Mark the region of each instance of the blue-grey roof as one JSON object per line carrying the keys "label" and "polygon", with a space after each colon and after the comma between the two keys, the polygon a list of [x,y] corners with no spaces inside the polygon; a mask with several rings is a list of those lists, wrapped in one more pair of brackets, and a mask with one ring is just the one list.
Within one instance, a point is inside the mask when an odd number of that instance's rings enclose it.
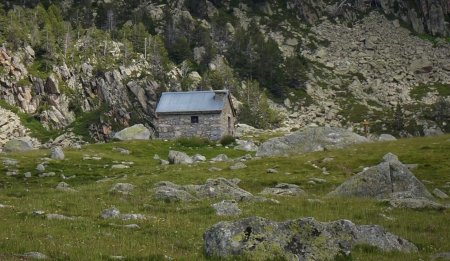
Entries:
{"label": "blue-grey roof", "polygon": [[165,92],[163,93],[157,106],[156,113],[178,113],[201,112],[218,112],[222,111],[226,102],[228,102],[228,91],[224,90],[220,90],[218,91],[203,91],[181,92]]}

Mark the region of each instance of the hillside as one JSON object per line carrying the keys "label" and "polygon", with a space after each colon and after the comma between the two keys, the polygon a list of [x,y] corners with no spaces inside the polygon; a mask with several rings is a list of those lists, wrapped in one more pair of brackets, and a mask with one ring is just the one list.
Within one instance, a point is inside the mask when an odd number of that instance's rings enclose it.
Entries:
{"label": "hillside", "polygon": [[[449,211],[403,209],[391,207],[386,203],[371,199],[326,197],[326,195],[340,184],[365,168],[379,163],[382,156],[389,152],[396,154],[403,163],[418,165],[413,170],[414,175],[431,191],[438,188],[449,194],[449,166],[450,135],[430,138],[414,138],[350,146],[346,149],[318,152],[288,157],[255,158],[251,155],[240,158],[247,153],[231,148],[203,145],[196,147],[171,142],[153,141],[116,142],[84,146],[80,149],[65,150],[65,160],[49,160],[49,149],[16,154],[1,155],[1,173],[16,172],[16,176],[0,175],[0,239],[0,260],[20,260],[22,254],[37,251],[55,260],[113,260],[120,257],[125,260],[215,260],[204,255],[203,232],[218,221],[231,221],[247,217],[258,216],[277,221],[307,217],[311,217],[324,222],[340,219],[348,219],[357,224],[379,224],[387,230],[408,240],[418,247],[418,253],[382,252],[371,246],[357,246],[345,260],[430,260],[433,255],[450,250]],[[213,198],[185,201],[158,200],[158,194],[154,189],[163,181],[169,181],[178,185],[203,184],[209,179],[221,178],[240,180],[239,187],[257,196],[265,188],[281,183],[297,184],[306,193],[301,196],[276,196],[260,195],[277,201],[262,202],[238,201],[242,213],[238,216],[217,216],[211,205],[221,200]],[[200,153],[209,161],[188,165],[161,165],[155,154],[165,160],[170,149],[187,152],[190,156]],[[102,217],[104,210],[116,207],[122,214],[129,213],[135,215],[121,220],[120,215]],[[232,161],[212,163],[208,160],[222,153],[226,154]],[[228,169],[238,161],[246,163],[246,168],[234,170]],[[121,186],[112,191],[117,183],[129,183],[132,187]],[[448,205],[450,201],[437,199],[437,202]]]}
{"label": "hillside", "polygon": [[311,124],[350,127],[358,131],[363,120],[369,120],[373,134],[386,132],[399,136],[415,136],[448,131],[450,80],[449,6],[445,0],[383,1],[147,1],[64,1],[30,1],[3,1],[0,5],[0,93],[0,107],[20,113],[21,124],[29,129],[27,135],[38,138],[42,144],[64,133],[80,135],[85,141],[98,141],[112,133],[102,133],[111,126],[113,132],[136,123],[142,123],[157,133],[154,110],[159,96],[164,91],[215,89],[230,89],[240,107],[239,121],[260,128],[281,128],[284,132]]}

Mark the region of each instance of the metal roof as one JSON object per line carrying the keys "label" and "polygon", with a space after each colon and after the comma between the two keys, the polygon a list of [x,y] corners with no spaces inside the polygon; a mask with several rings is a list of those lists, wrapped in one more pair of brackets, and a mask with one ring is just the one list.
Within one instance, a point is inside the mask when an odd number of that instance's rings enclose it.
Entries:
{"label": "metal roof", "polygon": [[177,113],[200,112],[219,112],[223,110],[225,103],[229,98],[229,92],[226,90],[217,90],[215,91],[203,91],[181,92],[165,92],[163,93],[157,106],[156,113]]}

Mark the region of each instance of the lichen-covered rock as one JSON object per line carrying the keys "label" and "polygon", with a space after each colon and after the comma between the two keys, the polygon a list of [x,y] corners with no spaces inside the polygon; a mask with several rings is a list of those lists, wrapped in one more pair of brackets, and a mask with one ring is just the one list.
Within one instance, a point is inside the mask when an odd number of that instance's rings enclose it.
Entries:
{"label": "lichen-covered rock", "polygon": [[368,139],[345,129],[329,127],[308,127],[288,135],[271,139],[261,144],[255,156],[270,156],[290,154],[301,153],[305,153],[317,151],[322,151],[326,149],[341,148],[353,144],[365,142],[368,142]]}
{"label": "lichen-covered rock", "polygon": [[19,152],[28,151],[33,149],[33,145],[31,142],[31,141],[24,139],[12,139],[5,143],[3,150],[5,152]]}
{"label": "lichen-covered rock", "polygon": [[303,196],[307,193],[298,186],[294,184],[280,183],[273,187],[267,188],[266,188],[259,194],[265,195],[286,196]]}
{"label": "lichen-covered rock", "polygon": [[193,159],[186,154],[186,153],[178,151],[170,150],[168,156],[168,160],[170,164],[191,164],[193,163]]}
{"label": "lichen-covered rock", "polygon": [[242,211],[239,208],[237,202],[236,202],[232,200],[224,200],[220,202],[212,205],[216,212],[216,215],[221,216],[235,216],[240,215]]}
{"label": "lichen-covered rock", "polygon": [[407,192],[411,194],[411,197],[415,197],[432,199],[433,197],[423,184],[412,174],[408,167],[401,163],[394,154],[388,153],[383,158],[383,162],[375,166],[369,168],[359,173],[343,183],[327,195],[329,196],[366,197],[370,198],[383,199],[391,197],[393,193],[403,192]]}
{"label": "lichen-covered rock", "polygon": [[238,145],[233,148],[237,150],[250,151],[256,151],[258,150],[258,146],[252,141],[240,140],[236,140],[236,144]]}
{"label": "lichen-covered rock", "polygon": [[143,124],[137,124],[130,127],[124,129],[116,133],[115,134],[113,138],[115,139],[122,140],[149,140],[151,135],[150,129],[146,128]]}
{"label": "lichen-covered rock", "polygon": [[164,181],[155,184],[154,195],[156,199],[170,202],[177,201],[189,201],[201,199],[207,199],[212,198],[225,200],[230,199],[237,201],[251,201],[258,202],[265,201],[268,199],[252,195],[251,193],[240,188],[237,184],[239,180],[234,179],[230,180],[223,178],[219,178],[217,179],[208,179],[204,185],[188,185],[180,186],[170,182]]}
{"label": "lichen-covered rock", "polygon": [[245,164],[241,162],[238,162],[229,167],[230,170],[237,170],[247,168],[247,164],[246,166]]}
{"label": "lichen-covered rock", "polygon": [[56,187],[57,190],[68,192],[76,192],[76,190],[72,188],[71,188],[69,184],[65,182],[60,182]]}
{"label": "lichen-covered rock", "polygon": [[65,155],[61,147],[60,146],[56,146],[51,148],[51,158],[57,160],[63,160],[65,157]]}
{"label": "lichen-covered rock", "polygon": [[381,134],[378,139],[380,141],[393,141],[398,140],[395,137],[389,134]]}
{"label": "lichen-covered rock", "polygon": [[109,191],[114,193],[118,193],[126,195],[130,193],[135,187],[133,184],[127,183],[117,183],[113,185]]}
{"label": "lichen-covered rock", "polygon": [[232,222],[219,222],[204,232],[204,245],[207,256],[228,257],[234,255],[245,255],[255,260],[266,259],[277,256],[289,260],[332,260],[339,255],[348,255],[355,245],[362,244],[376,247],[383,251],[417,252],[417,247],[408,241],[386,231],[382,227],[375,225],[356,225],[348,220],[340,220],[332,222],[320,222],[312,218],[305,218],[280,222],[275,222],[259,217],[252,217]]}
{"label": "lichen-covered rock", "polygon": [[444,199],[448,199],[449,197],[446,193],[441,190],[437,188],[435,188],[432,192],[437,198]]}
{"label": "lichen-covered rock", "polygon": [[446,207],[440,204],[430,200],[426,198],[420,198],[408,197],[404,198],[400,197],[396,197],[394,198],[393,198],[388,201],[391,206],[397,208],[404,208],[420,210],[424,209],[437,210],[444,210],[447,208]]}
{"label": "lichen-covered rock", "polygon": [[220,154],[210,160],[213,162],[219,162],[228,161],[229,159],[227,155],[224,154]]}

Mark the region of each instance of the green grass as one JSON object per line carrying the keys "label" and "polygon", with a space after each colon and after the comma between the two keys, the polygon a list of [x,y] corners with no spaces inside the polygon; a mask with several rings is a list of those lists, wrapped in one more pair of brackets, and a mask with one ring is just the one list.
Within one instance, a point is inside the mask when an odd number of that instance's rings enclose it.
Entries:
{"label": "green grass", "polygon": [[[439,187],[448,193],[449,189],[442,188],[450,179],[450,135],[440,137],[405,139],[392,142],[376,143],[352,146],[345,149],[285,157],[264,158],[246,162],[248,168],[234,171],[228,170],[229,163],[203,163],[189,167],[176,165],[162,166],[152,156],[157,153],[162,159],[166,157],[170,149],[180,150],[192,155],[200,153],[209,159],[223,152],[234,159],[247,153],[216,146],[186,147],[173,142],[145,141],[118,142],[85,146],[80,150],[68,150],[64,161],[51,161],[46,171],[56,171],[57,177],[37,178],[35,168],[42,158],[48,156],[49,151],[41,150],[6,156],[20,161],[18,168],[21,173],[31,170],[33,177],[27,180],[20,177],[8,177],[4,174],[6,167],[0,168],[0,202],[14,207],[0,209],[0,258],[12,258],[14,254],[37,251],[47,254],[54,260],[108,260],[109,256],[117,255],[124,256],[131,260],[162,260],[167,256],[180,260],[205,260],[202,235],[207,228],[220,221],[238,219],[251,216],[259,216],[278,221],[312,216],[321,221],[328,221],[345,218],[359,224],[378,224],[390,231],[415,243],[420,249],[419,253],[412,254],[396,253],[384,253],[367,246],[358,247],[352,254],[352,260],[429,260],[434,253],[450,251],[450,215],[446,212],[389,209],[383,204],[369,199],[343,199],[325,198],[326,194],[339,184],[367,166],[377,164],[386,152],[396,153],[404,163],[416,163],[420,165],[413,172],[419,179],[433,182],[425,184],[429,190]],[[156,201],[152,198],[152,186],[157,182],[165,180],[180,184],[203,184],[207,178],[238,178],[242,180],[239,186],[255,194],[259,193],[263,188],[282,182],[298,184],[308,193],[308,197],[279,197],[280,204],[267,203],[238,203],[244,213],[239,217],[217,217],[210,206],[214,200],[184,203],[167,203]],[[98,216],[102,210],[115,205],[123,213],[142,213],[149,217],[146,221],[130,222],[114,220],[103,220]],[[47,212],[82,217],[75,221],[47,220],[30,214],[35,210],[43,210]],[[138,186],[129,196],[108,193],[109,187],[118,182],[128,182]],[[53,188],[61,181],[60,174],[77,177],[66,181],[80,192],[66,193],[57,191]],[[135,163],[129,170],[111,170],[109,166],[115,161],[131,161]],[[312,177],[326,178],[326,183],[315,185],[306,183]],[[132,150],[130,156],[111,151],[115,146]],[[137,223],[142,228],[135,230],[122,228],[115,225]],[[83,155],[100,156],[100,161],[82,160]],[[330,175],[325,176],[311,164],[327,168]],[[208,172],[211,165],[225,169],[220,172]],[[320,198],[324,203],[309,203],[306,198]],[[270,175],[266,173],[267,168],[277,168],[279,173]],[[380,212],[396,220],[391,221],[381,217]],[[99,183],[95,182],[106,177],[111,179]],[[333,157],[333,161],[322,161],[327,157]]]}
{"label": "green grass", "polygon": [[436,91],[439,95],[440,96],[450,96],[450,84],[439,83],[435,83],[429,85],[421,84],[413,88],[410,93],[411,97],[415,98],[415,99],[419,100],[426,96],[429,92]]}

